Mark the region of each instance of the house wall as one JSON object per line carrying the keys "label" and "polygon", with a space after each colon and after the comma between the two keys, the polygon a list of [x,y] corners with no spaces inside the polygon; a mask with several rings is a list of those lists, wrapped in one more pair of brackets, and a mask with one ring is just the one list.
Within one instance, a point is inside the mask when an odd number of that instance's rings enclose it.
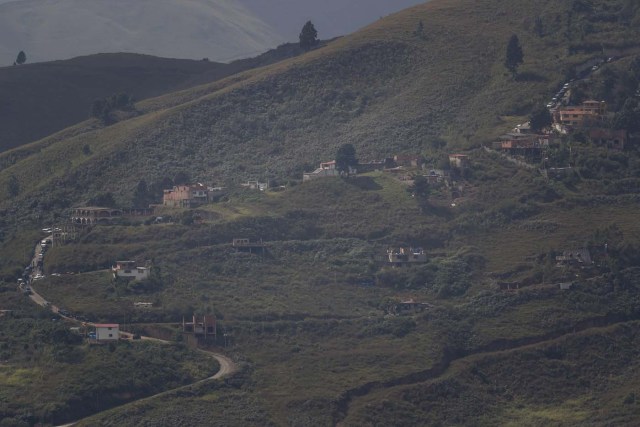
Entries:
{"label": "house wall", "polygon": [[96,326],[96,341],[111,341],[119,339],[119,327],[102,327]]}
{"label": "house wall", "polygon": [[123,278],[133,278],[136,280],[142,280],[148,278],[150,275],[150,269],[141,267],[137,267],[132,269],[128,269],[116,270],[116,276]]}
{"label": "house wall", "polygon": [[338,170],[334,168],[328,168],[326,169],[318,169],[311,173],[305,173],[303,176],[303,182],[321,178],[336,177],[341,176]]}
{"label": "house wall", "polygon": [[199,185],[192,185],[174,186],[174,188],[170,190],[164,190],[163,199],[163,205],[173,207],[190,207],[194,204],[199,204],[207,202],[208,198],[208,191],[203,187]]}

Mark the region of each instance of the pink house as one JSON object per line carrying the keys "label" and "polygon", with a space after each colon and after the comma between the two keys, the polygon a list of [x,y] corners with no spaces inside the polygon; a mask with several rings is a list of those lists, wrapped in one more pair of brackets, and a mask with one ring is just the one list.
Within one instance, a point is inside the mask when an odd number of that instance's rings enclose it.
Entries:
{"label": "pink house", "polygon": [[164,190],[163,199],[163,206],[188,208],[198,206],[207,202],[209,191],[207,187],[202,184],[198,183],[191,185],[186,185],[174,186],[173,189],[168,190]]}

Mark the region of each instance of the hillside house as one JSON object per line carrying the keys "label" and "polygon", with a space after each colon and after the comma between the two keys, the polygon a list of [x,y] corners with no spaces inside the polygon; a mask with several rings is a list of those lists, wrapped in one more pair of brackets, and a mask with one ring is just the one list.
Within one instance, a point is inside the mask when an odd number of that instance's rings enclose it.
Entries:
{"label": "hillside house", "polygon": [[593,264],[589,250],[582,248],[584,249],[569,250],[565,251],[560,255],[556,256],[556,261],[558,266],[589,266]]}
{"label": "hillside house", "polygon": [[186,322],[184,316],[182,324],[183,333],[189,334],[206,339],[211,338],[215,339],[217,335],[216,330],[217,318],[213,315],[204,315],[200,318],[194,314],[192,317],[192,321]]}
{"label": "hillside house", "polygon": [[135,308],[145,309],[146,308],[151,308],[153,307],[153,303],[151,302],[134,302],[133,304]]}
{"label": "hillside house", "polygon": [[525,122],[527,123],[520,124],[516,126],[513,130],[513,133],[522,134],[528,134],[532,133],[532,128],[531,130],[530,122]]}
{"label": "hillside house", "polygon": [[263,253],[265,246],[261,240],[258,242],[252,242],[247,238],[234,238],[232,241],[232,245],[236,252]]}
{"label": "hillside house", "polygon": [[606,114],[607,109],[606,102],[602,101],[595,101],[592,100],[583,102],[580,106],[571,106],[558,108],[554,113],[553,118],[556,129],[561,130],[595,126],[601,124]]}
{"label": "hillside house", "polygon": [[393,156],[393,161],[396,167],[397,166],[416,168],[422,168],[425,163],[425,158],[421,155],[401,154]]}
{"label": "hillside house", "polygon": [[427,262],[427,256],[422,248],[391,248],[387,250],[388,262],[394,265],[399,265],[415,263],[423,263]]}
{"label": "hillside house", "polygon": [[[303,174],[303,182],[304,182],[316,179],[333,177],[337,177],[342,176],[340,172],[336,167],[336,160],[326,162],[322,162],[318,168],[312,172]],[[357,172],[356,168],[349,167],[349,174],[354,176]]]}
{"label": "hillside house", "polygon": [[395,303],[387,307],[387,311],[389,314],[397,316],[417,314],[423,312],[429,308],[434,307],[430,304],[417,302],[413,299],[408,300]]}
{"label": "hillside house", "polygon": [[150,275],[150,268],[143,266],[138,266],[136,261],[117,261],[115,266],[112,267],[112,270],[114,278],[131,278],[135,280],[140,280],[147,279]]}
{"label": "hillside house", "polygon": [[540,155],[542,146],[543,144],[541,136],[534,134],[514,133],[510,133],[500,136],[499,149],[503,152],[515,156],[535,156]]}
{"label": "hillside house", "polygon": [[199,206],[208,202],[209,196],[209,189],[202,184],[198,183],[191,185],[183,185],[175,186],[171,189],[164,190],[163,199],[163,205],[169,207],[190,208]]}
{"label": "hillside house", "polygon": [[108,208],[104,207],[80,207],[72,209],[70,217],[72,223],[85,225],[104,224],[110,223],[123,217],[123,211],[119,209]]}
{"label": "hillside house", "polygon": [[627,138],[628,136],[626,130],[615,130],[599,128],[589,130],[589,139],[595,144],[609,149],[622,151],[627,143]]}
{"label": "hillside house", "polygon": [[252,190],[265,191],[270,188],[268,182],[261,182],[258,180],[249,180],[245,183],[241,184],[241,186],[247,189]]}
{"label": "hillside house", "polygon": [[357,171],[360,173],[367,173],[375,171],[381,171],[385,169],[389,165],[393,163],[392,159],[387,159],[383,160],[377,160],[365,162],[359,162],[358,164]]}
{"label": "hillside house", "polygon": [[520,287],[520,282],[498,282],[497,284],[499,289],[503,291],[507,291],[518,290]]}
{"label": "hillside house", "polygon": [[429,184],[439,184],[444,182],[446,177],[445,171],[441,170],[430,170],[427,175],[424,176]]}
{"label": "hillside house", "polygon": [[120,339],[119,332],[119,324],[95,324],[95,341],[100,342],[116,341]]}
{"label": "hillside house", "polygon": [[467,155],[461,154],[450,154],[449,157],[449,161],[451,166],[455,168],[462,169],[468,167],[469,163],[469,159]]}

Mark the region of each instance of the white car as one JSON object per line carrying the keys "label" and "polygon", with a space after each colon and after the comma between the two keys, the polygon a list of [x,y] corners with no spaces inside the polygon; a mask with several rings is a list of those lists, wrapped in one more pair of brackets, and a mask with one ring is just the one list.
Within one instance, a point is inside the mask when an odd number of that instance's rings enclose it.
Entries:
{"label": "white car", "polygon": [[36,280],[40,280],[44,278],[45,278],[45,276],[41,274],[38,274],[33,277],[34,282]]}

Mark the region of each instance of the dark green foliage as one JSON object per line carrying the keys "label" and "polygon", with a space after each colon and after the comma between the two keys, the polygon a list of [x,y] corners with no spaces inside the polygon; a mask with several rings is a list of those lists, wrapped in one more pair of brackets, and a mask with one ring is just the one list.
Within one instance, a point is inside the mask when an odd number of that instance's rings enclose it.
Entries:
{"label": "dark green foliage", "polygon": [[414,31],[414,35],[419,38],[422,39],[426,38],[425,37],[425,30],[423,21],[421,19],[417,25],[415,30]]}
{"label": "dark green foliage", "polygon": [[544,35],[544,27],[543,20],[541,16],[537,16],[534,23],[534,30],[535,34],[539,37],[543,37]]}
{"label": "dark green foliage", "polygon": [[514,77],[516,76],[519,65],[523,63],[524,57],[523,51],[518,38],[517,35],[513,34],[509,41],[506,49],[505,66]]}
{"label": "dark green foliage", "polygon": [[108,112],[106,101],[103,99],[98,99],[94,100],[91,106],[91,116],[93,117],[102,119],[107,116]]}
{"label": "dark green foliage", "polygon": [[529,118],[530,124],[532,130],[537,133],[541,131],[550,127],[553,123],[553,119],[548,109],[544,106],[540,106],[535,110],[532,113]]}
{"label": "dark green foliage", "polygon": [[117,205],[113,195],[110,191],[106,193],[100,193],[93,197],[88,200],[88,206],[104,207],[115,208]]}
{"label": "dark green foliage", "polygon": [[406,189],[415,199],[417,203],[420,208],[421,212],[425,212],[429,205],[429,198],[431,190],[428,182],[426,178],[422,175],[418,175],[414,177],[413,184]]}
{"label": "dark green foliage", "polygon": [[91,116],[100,119],[104,122],[110,121],[112,112],[118,110],[128,110],[133,107],[134,97],[124,93],[118,93],[105,98],[97,99],[93,101],[91,108]]}
{"label": "dark green foliage", "polygon": [[132,201],[132,206],[135,208],[147,208],[153,201],[152,195],[148,189],[146,181],[143,179],[138,182],[138,183],[135,189]]}
{"label": "dark green foliage", "polygon": [[617,129],[624,129],[631,133],[640,131],[640,104],[636,98],[628,98],[621,110],[615,116],[613,122],[613,127]]}
{"label": "dark green foliage", "polygon": [[299,36],[299,43],[301,48],[307,51],[318,45],[318,41],[317,37],[318,33],[311,21],[307,21],[303,27]]}
{"label": "dark green foliage", "polygon": [[342,173],[346,174],[348,176],[351,168],[355,168],[358,163],[356,156],[356,152],[355,147],[351,144],[343,144],[338,150],[336,154],[336,169]]}
{"label": "dark green foliage", "polygon": [[25,63],[27,59],[24,51],[20,51],[15,62],[19,65],[21,65]]}
{"label": "dark green foliage", "polygon": [[[216,371],[216,362],[211,358],[180,346],[151,344],[140,341],[134,344],[123,341],[106,346],[88,346],[79,333],[71,332],[69,323],[51,319],[51,313],[37,306],[21,296],[12,303],[13,285],[9,291],[0,284],[0,299],[3,309],[12,308],[13,312],[3,313],[0,325],[0,359],[3,363],[3,374],[0,378],[0,425],[22,425],[18,420],[25,421],[29,425],[60,425],[127,402],[201,379]],[[15,373],[17,381],[7,381]]]}
{"label": "dark green foliage", "polygon": [[18,180],[15,175],[12,174],[9,178],[7,185],[7,190],[10,197],[15,197],[19,195],[21,190],[19,181]]}
{"label": "dark green foliage", "polygon": [[[191,179],[189,173],[185,171],[181,171],[177,173],[173,179],[173,185],[184,185],[189,184]],[[170,179],[164,178],[166,179],[162,182],[164,183],[168,183]],[[168,188],[172,188],[170,187],[165,187]]]}

